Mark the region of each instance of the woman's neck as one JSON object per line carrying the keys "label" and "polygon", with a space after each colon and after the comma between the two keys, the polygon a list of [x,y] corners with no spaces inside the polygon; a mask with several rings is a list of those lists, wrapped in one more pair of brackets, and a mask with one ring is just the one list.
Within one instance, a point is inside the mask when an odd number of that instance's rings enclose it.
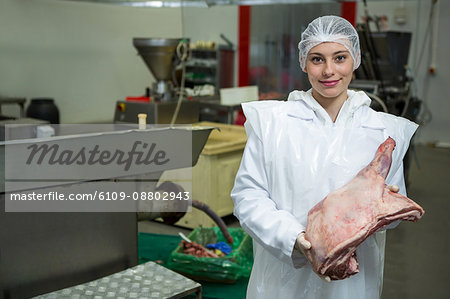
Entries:
{"label": "woman's neck", "polygon": [[321,95],[313,89],[312,91],[312,95],[317,102],[321,105],[328,114],[333,123],[336,121],[337,117],[342,106],[346,100],[347,98],[347,93],[345,92],[334,98],[331,98],[325,97]]}

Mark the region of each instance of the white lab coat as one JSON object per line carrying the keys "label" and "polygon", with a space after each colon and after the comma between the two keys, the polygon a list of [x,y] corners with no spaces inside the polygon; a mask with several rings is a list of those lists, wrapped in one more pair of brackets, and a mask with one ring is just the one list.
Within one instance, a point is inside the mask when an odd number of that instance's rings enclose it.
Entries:
{"label": "white lab coat", "polygon": [[298,234],[306,229],[308,211],[328,194],[348,182],[373,159],[378,146],[390,136],[396,141],[391,168],[385,182],[400,185],[400,193],[406,196],[402,161],[417,125],[405,119],[388,114],[374,111],[369,106],[370,100],[364,92],[348,91],[348,98],[341,108],[335,123],[312,96],[310,92],[296,91],[291,92],[287,101],[261,101],[241,104],[247,120],[245,124],[248,140],[231,195],[235,205],[234,213],[243,227],[254,239],[254,263],[248,287],[247,298],[287,299],[291,298],[344,299],[379,298],[381,293],[384,259],[385,233],[381,232],[374,234],[357,248],[360,273],[341,281],[324,282],[314,273],[306,259],[293,248]]}

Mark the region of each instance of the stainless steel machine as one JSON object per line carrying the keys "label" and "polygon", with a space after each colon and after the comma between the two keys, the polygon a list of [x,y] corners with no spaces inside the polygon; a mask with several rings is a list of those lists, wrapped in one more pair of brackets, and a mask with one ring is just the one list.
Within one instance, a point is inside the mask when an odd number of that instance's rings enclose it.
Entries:
{"label": "stainless steel machine", "polygon": [[171,123],[174,113],[178,113],[174,123],[181,124],[193,123],[199,121],[199,109],[197,103],[180,99],[181,85],[183,77],[178,84],[178,80],[179,75],[184,76],[183,70],[176,70],[188,57],[188,39],[149,38],[133,38],[133,44],[147,67],[156,80],[153,84],[151,88],[147,88],[145,96],[138,98],[130,98],[126,100],[117,101],[115,109],[114,118],[115,123],[137,123],[137,114],[142,113],[147,114],[147,124],[166,124]]}
{"label": "stainless steel machine", "polygon": [[[111,211],[88,212],[95,205],[88,204],[86,212],[65,212],[6,212],[7,191],[22,192],[39,192],[73,190],[85,192],[92,190],[101,190],[106,183],[109,188],[102,191],[113,191],[114,186],[118,187],[117,191],[126,191],[120,182],[126,182],[130,192],[155,191],[161,174],[167,169],[190,167],[196,163],[210,133],[213,128],[184,126],[180,127],[150,128],[142,130],[122,124],[110,125],[108,130],[77,126],[57,129],[58,136],[40,138],[36,137],[36,129],[30,125],[17,127],[10,132],[6,130],[5,134],[7,141],[0,142],[0,159],[2,182],[0,193],[0,299],[27,298],[86,282],[124,270],[137,264],[137,223],[138,213],[120,207],[114,208],[114,204],[110,202]],[[26,163],[20,153],[25,151],[34,145],[56,144],[61,148],[72,149],[76,146],[94,144],[119,149],[133,138],[145,142],[159,140],[158,145],[171,149],[175,148],[184,149],[192,156],[182,161],[173,156],[171,163],[157,168],[145,167],[141,169],[131,168],[125,172],[119,168],[115,171],[94,171],[88,166],[77,169],[75,164],[58,167],[38,165],[32,166],[23,165],[27,171],[17,171],[19,163]],[[37,211],[43,202],[35,202],[33,206],[31,211]],[[186,145],[185,140],[192,140],[192,145]],[[13,141],[7,136],[14,136]]]}
{"label": "stainless steel machine", "polygon": [[[135,266],[137,262],[137,220],[142,219],[152,219],[159,217],[168,222],[174,222],[186,213],[185,205],[179,207],[167,206],[167,202],[149,202],[136,210],[117,202],[110,202],[108,211],[98,210],[91,204],[86,211],[78,206],[73,210],[61,212],[36,212],[43,206],[42,202],[27,203],[28,210],[11,212],[8,193],[55,192],[73,190],[90,193],[96,190],[134,193],[147,192],[179,192],[180,186],[171,182],[159,182],[164,170],[190,167],[195,165],[213,127],[177,126],[160,127],[156,124],[191,124],[199,121],[198,103],[179,99],[180,88],[175,78],[177,64],[187,58],[182,49],[187,43],[182,39],[135,38],[132,43],[157,81],[141,100],[117,101],[113,124],[106,125],[103,129],[75,126],[71,128],[62,126],[55,130],[55,136],[38,137],[40,124],[19,125],[3,131],[4,141],[0,141],[0,164],[3,184],[0,191],[0,298],[26,298],[87,282]],[[118,168],[98,171],[88,167],[77,167],[76,162],[55,168],[51,165],[24,166],[20,172],[14,163],[24,163],[25,159],[20,154],[35,146],[55,143],[64,150],[58,160],[68,162],[71,150],[83,144],[90,145],[100,144],[113,149],[118,153],[133,155],[130,146],[132,140],[138,140],[142,144],[156,144],[170,150],[184,150],[192,156],[180,160],[176,154],[171,155],[170,164],[153,167],[144,165],[126,170]],[[143,129],[136,125],[139,113],[147,113],[147,127]],[[197,201],[190,199],[194,207],[208,211]],[[136,152],[133,157],[141,157],[145,157]],[[82,164],[84,160],[77,160]]]}

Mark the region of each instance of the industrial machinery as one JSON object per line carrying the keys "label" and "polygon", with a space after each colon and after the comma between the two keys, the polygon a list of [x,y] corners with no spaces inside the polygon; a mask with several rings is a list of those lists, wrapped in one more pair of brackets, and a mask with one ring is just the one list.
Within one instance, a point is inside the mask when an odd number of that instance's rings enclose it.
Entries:
{"label": "industrial machinery", "polygon": [[[56,130],[58,136],[48,137],[36,137],[40,126],[50,126],[38,124],[34,126],[15,125],[5,129],[6,141],[0,142],[1,174],[3,183],[0,195],[0,298],[26,298],[87,282],[137,265],[137,214],[135,209],[140,207],[131,200],[112,200],[122,192],[127,195],[156,192],[160,177],[165,170],[194,166],[213,127],[171,126],[162,127],[150,126],[145,129],[138,129],[136,125],[113,124],[98,126],[66,125]],[[74,163],[64,159],[69,157],[71,150],[93,148],[114,150],[119,153],[127,153],[136,141],[143,143],[154,143],[160,148],[165,148],[170,160],[167,164],[135,165],[125,170],[124,164],[106,165],[94,168],[86,164],[87,159],[79,159]],[[92,193],[103,191],[103,200],[77,202],[53,202],[43,200],[14,202],[8,197],[11,192],[19,194]],[[58,163],[39,163],[27,165],[24,156],[32,146],[46,146],[62,150]],[[149,206],[150,210],[164,211],[164,207]],[[185,159],[179,159],[179,151],[186,152]],[[66,206],[61,213],[60,206]],[[74,210],[67,210],[71,205]],[[44,207],[45,212],[38,212]]]}
{"label": "industrial machinery", "polygon": [[[145,38],[134,38],[132,43],[156,80],[151,89],[147,88],[145,96],[136,98],[130,97],[125,100],[117,101],[114,117],[114,123],[136,123],[137,119],[137,114],[142,113],[147,114],[147,124],[167,124],[171,123],[184,124],[197,122],[199,119],[199,109],[197,103],[189,101],[184,101],[181,93],[184,85],[184,62],[189,58],[189,47],[187,39]],[[177,71],[177,67],[181,67],[181,80],[177,78],[180,71]]]}
{"label": "industrial machinery", "polygon": [[182,43],[187,43],[187,40],[177,39],[145,38],[133,38],[133,44],[141,57],[156,79],[151,90],[150,96],[155,97],[155,102],[166,102],[175,100],[175,91],[173,82],[175,61],[182,59],[175,53]]}
{"label": "industrial machinery", "polygon": [[356,79],[350,84],[350,88],[364,90],[374,100],[372,105],[374,109],[386,112],[415,121],[419,112],[421,101],[412,95],[412,90],[413,78],[407,76],[407,68],[411,37],[411,32],[385,31],[370,32],[368,24],[364,23],[357,26],[361,47],[361,65],[355,72]]}
{"label": "industrial machinery", "polygon": [[[221,219],[205,205],[191,198],[185,201],[176,200],[166,201],[136,201],[134,197],[115,201],[120,194],[133,197],[143,194],[186,194],[181,186],[171,181],[162,181],[162,174],[167,170],[191,167],[195,165],[214,126],[173,125],[199,122],[198,102],[184,101],[180,94],[183,84],[183,78],[177,87],[176,66],[187,59],[187,42],[181,39],[133,39],[134,46],[157,81],[144,98],[117,102],[113,124],[90,126],[75,125],[17,124],[6,126],[2,133],[4,140],[0,142],[0,153],[3,185],[0,194],[0,235],[0,298],[27,298],[89,281],[121,271],[137,264],[137,221],[143,219],[154,219],[159,216],[167,223],[174,223],[184,215],[189,205],[202,210],[220,224]],[[56,205],[49,201],[11,201],[11,192],[28,195],[33,193],[52,194],[93,194],[98,191],[103,191],[101,200],[80,205],[70,201],[60,202]],[[25,165],[27,152],[34,148],[43,148],[41,156],[49,159],[47,164]],[[115,167],[110,168],[106,162],[112,156],[104,151],[95,159],[79,158],[96,151],[96,146],[109,149],[114,157],[122,157]],[[167,165],[158,160],[158,151],[154,147],[163,148],[169,157]],[[151,125],[137,126],[138,114],[147,114],[146,123]],[[127,170],[126,155],[141,161]],[[104,165],[99,169],[82,163],[101,161]],[[39,136],[53,128],[54,135]],[[142,152],[136,151],[134,145],[140,145]],[[56,150],[61,148],[61,153],[57,155]],[[172,124],[162,127],[158,124]],[[82,148],[77,152],[72,152],[77,148]]]}

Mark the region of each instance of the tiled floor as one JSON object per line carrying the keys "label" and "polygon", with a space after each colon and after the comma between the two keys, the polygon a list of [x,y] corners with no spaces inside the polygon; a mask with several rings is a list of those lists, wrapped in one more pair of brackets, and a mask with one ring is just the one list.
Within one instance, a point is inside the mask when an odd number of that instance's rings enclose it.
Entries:
{"label": "tiled floor", "polygon": [[402,223],[396,228],[387,232],[387,241],[386,248],[383,299],[412,298],[450,298],[450,284],[447,277],[450,266],[450,175],[450,149],[440,149],[423,146],[416,146],[417,158],[419,165],[413,162],[410,169],[410,183],[407,189],[408,196],[422,206],[426,212],[422,219],[416,223]]}

